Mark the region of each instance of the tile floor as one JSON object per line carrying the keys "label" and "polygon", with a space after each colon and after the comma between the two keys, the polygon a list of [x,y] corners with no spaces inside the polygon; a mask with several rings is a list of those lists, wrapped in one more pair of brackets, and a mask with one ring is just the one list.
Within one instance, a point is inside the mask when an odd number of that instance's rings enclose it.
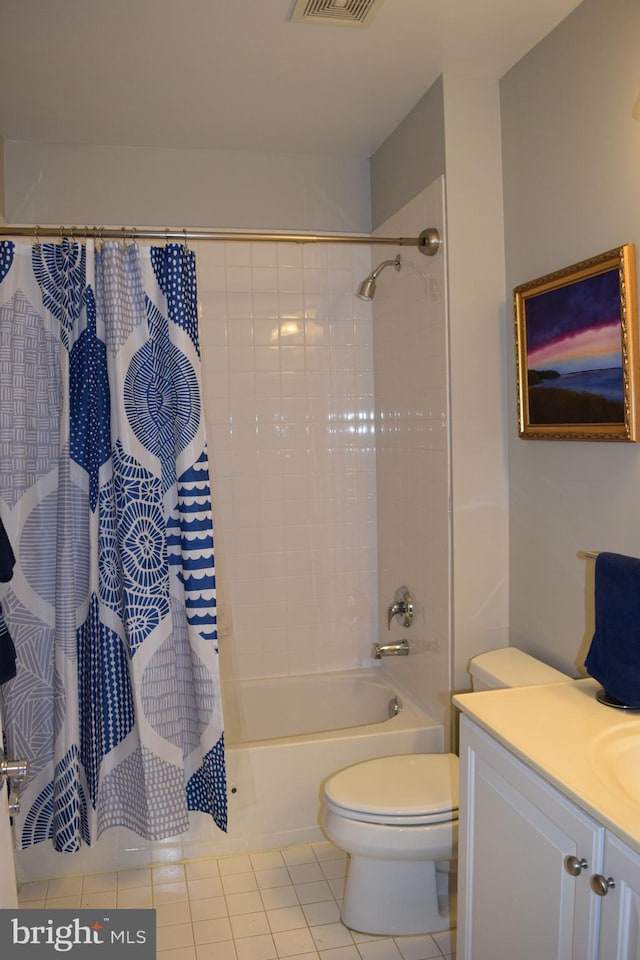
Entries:
{"label": "tile floor", "polygon": [[455,960],[455,936],[453,932],[423,936],[385,937],[364,935],[350,931],[340,923],[339,912],[346,868],[346,856],[327,841],[250,854],[202,860],[109,873],[23,883],[19,893],[21,907],[129,907],[156,907],[158,960],[360,960]]}

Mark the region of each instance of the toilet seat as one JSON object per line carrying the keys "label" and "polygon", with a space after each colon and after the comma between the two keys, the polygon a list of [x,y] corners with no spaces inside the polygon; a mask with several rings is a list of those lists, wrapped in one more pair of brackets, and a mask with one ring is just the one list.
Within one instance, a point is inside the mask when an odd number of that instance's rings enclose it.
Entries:
{"label": "toilet seat", "polygon": [[327,807],[339,815],[358,822],[404,826],[417,826],[449,822],[457,819],[458,803],[458,758],[452,754],[407,754],[374,759],[355,764],[332,775],[326,782],[324,792]]}

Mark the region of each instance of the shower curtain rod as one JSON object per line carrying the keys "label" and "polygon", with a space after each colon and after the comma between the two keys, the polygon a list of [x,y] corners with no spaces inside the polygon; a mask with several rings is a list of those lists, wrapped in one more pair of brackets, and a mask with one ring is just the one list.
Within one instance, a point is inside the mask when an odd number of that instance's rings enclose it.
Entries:
{"label": "shower curtain rod", "polygon": [[187,241],[216,241],[287,242],[303,244],[314,243],[380,244],[417,247],[425,255],[433,256],[442,244],[437,228],[428,228],[422,231],[418,237],[382,237],[353,234],[329,234],[325,235],[209,230],[211,229],[112,227],[78,226],[0,225],[0,237],[31,237],[37,240],[53,237],[82,238],[133,240]]}

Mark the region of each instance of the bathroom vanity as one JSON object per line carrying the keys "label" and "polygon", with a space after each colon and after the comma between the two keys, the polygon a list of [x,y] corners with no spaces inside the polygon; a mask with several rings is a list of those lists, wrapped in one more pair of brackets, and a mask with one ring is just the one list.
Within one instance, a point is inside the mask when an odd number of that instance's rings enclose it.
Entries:
{"label": "bathroom vanity", "polygon": [[600,685],[588,679],[558,684],[457,695],[453,700],[461,713],[458,917],[458,956],[464,960],[494,960],[498,957],[513,957],[522,960],[640,960],[640,715],[624,713],[599,704],[594,697]]}

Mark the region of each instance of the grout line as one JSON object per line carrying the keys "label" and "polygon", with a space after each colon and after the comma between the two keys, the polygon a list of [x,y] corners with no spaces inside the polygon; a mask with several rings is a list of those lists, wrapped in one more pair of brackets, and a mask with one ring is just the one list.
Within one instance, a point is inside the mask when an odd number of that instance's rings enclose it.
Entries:
{"label": "grout line", "polygon": [[[277,960],[277,938],[283,934],[283,941],[294,940],[296,933],[307,946],[301,953],[290,954],[287,946],[282,960],[292,960],[304,956],[305,960],[321,960],[330,956],[332,949],[337,950],[336,955],[343,949],[354,949],[359,960],[367,960],[367,956],[380,955],[371,945],[389,940],[393,942],[400,960],[406,960],[402,950],[402,937],[369,936],[348,931],[348,944],[323,947],[319,947],[313,933],[316,928],[333,925],[337,933],[341,925],[339,921],[327,920],[322,923],[310,924],[305,909],[313,916],[314,906],[320,916],[323,912],[315,905],[330,903],[341,907],[341,899],[335,894],[333,885],[344,877],[327,877],[322,864],[334,863],[343,857],[339,852],[332,858],[330,847],[323,845],[304,844],[299,847],[308,847],[307,856],[300,860],[290,853],[290,863],[286,862],[286,850],[292,852],[295,848],[284,848],[280,850],[264,851],[233,857],[203,858],[198,861],[188,860],[158,865],[155,876],[160,877],[159,870],[162,866],[176,867],[183,864],[183,879],[168,879],[164,882],[154,882],[153,867],[133,868],[133,871],[111,871],[105,876],[114,875],[114,883],[103,891],[84,890],[89,878],[101,876],[97,874],[80,875],[80,884],[77,877],[52,878],[48,881],[31,881],[32,883],[45,884],[44,895],[32,901],[21,901],[20,907],[43,907],[49,899],[76,898],[80,907],[85,897],[98,897],[102,893],[106,898],[115,896],[117,902],[119,892],[129,892],[133,898],[136,890],[150,889],[152,902],[154,888],[180,883],[186,886],[186,899],[167,901],[155,905],[156,910],[186,902],[189,921],[183,921],[158,927],[158,932],[173,927],[183,928],[190,924],[192,947],[181,948],[190,952],[189,956],[198,957],[199,949],[202,957],[208,952],[213,956],[216,951],[216,944],[226,944],[225,953],[226,960],[238,960],[238,942],[244,941],[240,953],[243,960]],[[261,903],[262,910],[249,910],[245,913],[233,914],[229,912],[229,897],[237,895],[225,892],[224,877],[252,874],[255,889],[239,893],[257,893],[256,903]],[[267,890],[277,890],[278,886],[260,887],[257,875],[264,871],[285,868],[289,882],[280,886],[293,888],[295,903],[282,907],[267,907],[263,893]],[[221,892],[205,898],[190,897],[189,880],[186,864],[193,862],[205,862],[210,860],[216,860],[216,869],[212,876],[198,879],[216,881],[215,888],[219,883]],[[409,960],[427,960],[421,953],[428,952],[428,960],[455,960],[455,952],[448,954],[443,951],[449,944],[448,934],[425,935],[424,943],[429,946],[426,951],[419,949],[419,938],[412,938],[411,947],[407,951]],[[218,899],[220,896],[224,900],[225,916],[202,921],[194,919],[193,903],[200,899]],[[269,914],[279,910],[296,908],[302,915],[304,925],[287,930],[272,930]],[[194,924],[201,923],[223,924],[226,919],[230,936],[197,945]],[[236,929],[242,928],[242,918],[254,913],[265,915],[268,932],[253,934],[249,932],[250,922],[246,925],[247,934],[234,936],[233,920],[236,919]],[[305,884],[324,882],[329,892],[325,899],[302,902],[298,888]],[[121,886],[118,880],[118,874],[133,873],[137,870],[146,871],[147,881],[140,884]],[[280,855],[278,866],[267,866],[257,869],[250,857],[262,854]],[[55,898],[48,897],[50,883],[59,883],[60,889],[78,887],[80,892]],[[223,862],[247,856],[247,869],[225,873]],[[295,881],[296,869],[315,866],[321,878]],[[167,950],[158,950],[158,960],[175,953],[176,947],[167,947]],[[261,921],[255,920],[257,927],[261,929]],[[273,957],[265,956],[265,945],[267,954],[273,953]],[[96,880],[87,884],[91,888]],[[175,933],[187,933],[184,929]],[[224,949],[218,945],[220,953]],[[303,857],[303,850],[298,853]],[[310,870],[311,875],[317,871]]]}

